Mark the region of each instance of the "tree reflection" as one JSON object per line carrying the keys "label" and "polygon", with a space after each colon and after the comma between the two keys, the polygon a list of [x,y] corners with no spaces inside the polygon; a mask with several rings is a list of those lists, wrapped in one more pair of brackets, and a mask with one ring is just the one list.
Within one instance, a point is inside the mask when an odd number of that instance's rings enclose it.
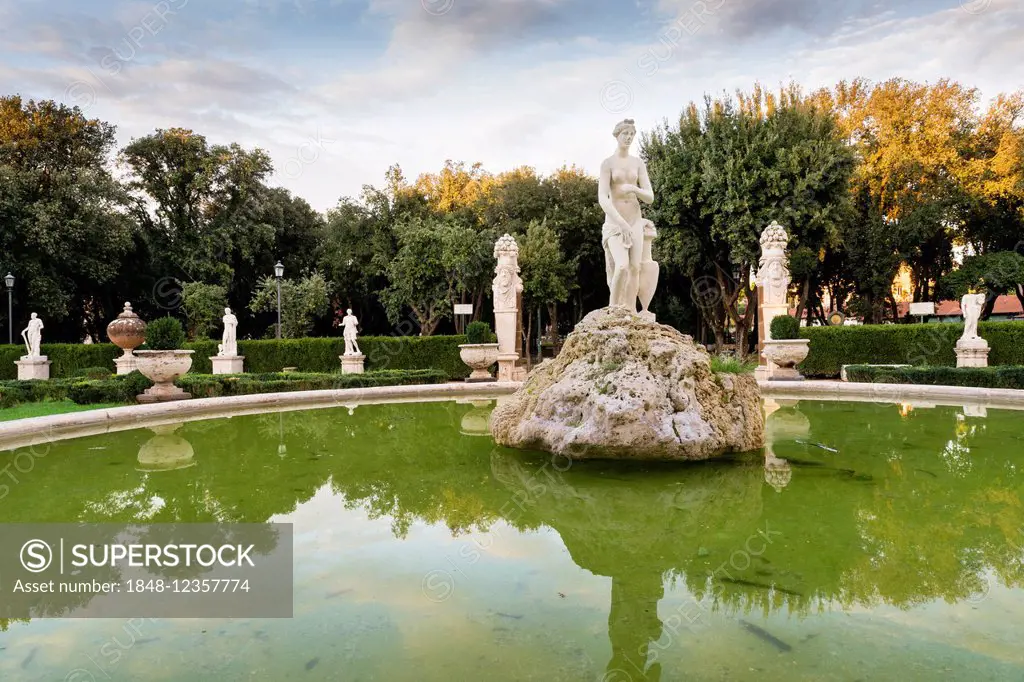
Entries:
{"label": "tree reflection", "polygon": [[[1012,458],[1022,443],[1016,414],[992,410],[984,418],[952,408],[912,409],[863,403],[769,403],[765,451],[692,466],[588,462],[567,466],[544,456],[496,448],[488,438],[474,436],[486,422],[486,405],[447,403],[308,410],[187,423],[154,446],[152,431],[134,431],[57,443],[9,493],[0,508],[0,522],[264,522],[290,513],[324,488],[344,496],[346,505],[390,521],[393,534],[402,539],[414,522],[443,524],[454,534],[483,529],[503,520],[522,530],[547,526],[557,531],[576,565],[613,580],[609,625],[614,655],[609,667],[659,680],[653,645],[666,636],[656,612],[667,582],[676,581],[713,612],[736,616],[783,611],[802,616],[823,609],[888,604],[903,608],[931,600],[961,601],[984,589],[989,572],[1008,587],[1023,584],[1024,475]],[[142,451],[147,463],[175,461],[193,466],[140,466]]]}

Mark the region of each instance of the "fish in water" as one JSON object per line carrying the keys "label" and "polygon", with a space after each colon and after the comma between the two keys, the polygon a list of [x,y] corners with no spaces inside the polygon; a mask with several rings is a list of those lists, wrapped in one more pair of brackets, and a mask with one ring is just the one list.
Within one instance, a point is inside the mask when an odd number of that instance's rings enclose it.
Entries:
{"label": "fish in water", "polygon": [[136,640],[134,644],[137,645],[151,643],[157,641],[159,641],[160,637],[154,637],[152,638],[147,638]]}
{"label": "fish in water", "polygon": [[934,478],[938,478],[937,474],[934,473],[923,469],[915,468],[914,471],[923,473],[928,475]]}
{"label": "fish in water", "polygon": [[318,656],[308,661],[305,665],[305,670],[310,671],[314,669],[318,664],[320,660]]}
{"label": "fish in water", "polygon": [[721,578],[722,582],[757,588],[765,590],[772,590],[793,596],[804,596],[800,593],[786,589],[773,584],[772,585],[741,579],[725,578]]}
{"label": "fish in water", "polygon": [[834,453],[839,453],[838,449],[833,448],[824,444],[815,442],[814,444],[810,442],[797,439],[798,440],[794,440],[799,444],[805,445],[809,445]]}
{"label": "fish in water", "polygon": [[20,665],[21,668],[24,669],[28,667],[34,659],[35,656],[38,651],[38,647],[34,647]]}
{"label": "fish in water", "polygon": [[353,591],[350,587],[349,589],[344,589],[330,593],[325,596],[325,599],[331,599],[342,595],[347,594]]}
{"label": "fish in water", "polygon": [[494,612],[499,616],[505,618],[515,619],[517,620],[523,618],[523,615],[510,614],[501,612]]}
{"label": "fish in water", "polygon": [[805,460],[787,457],[786,461],[793,465],[802,466],[815,467],[819,467],[824,466],[824,463],[810,460]]}
{"label": "fish in water", "polygon": [[781,652],[787,652],[792,650],[792,646],[781,640],[762,628],[756,625],[741,619],[740,622],[743,627],[763,641],[769,643]]}

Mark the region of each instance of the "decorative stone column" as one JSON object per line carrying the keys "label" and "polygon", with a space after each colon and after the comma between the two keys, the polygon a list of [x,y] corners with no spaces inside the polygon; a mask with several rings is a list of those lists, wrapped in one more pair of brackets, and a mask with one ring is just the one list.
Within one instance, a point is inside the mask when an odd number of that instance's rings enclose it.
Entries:
{"label": "decorative stone column", "polygon": [[[776,317],[789,314],[788,291],[791,280],[786,252],[789,237],[784,228],[774,220],[762,233],[760,240],[761,255],[757,277],[759,307],[759,323],[764,341],[771,341],[770,329],[771,321]],[[762,358],[756,373],[758,379],[768,379],[772,376],[773,366]],[[763,343],[759,346],[759,351],[763,350]]]}
{"label": "decorative stone column", "polygon": [[518,246],[514,238],[507,233],[495,242],[494,256],[497,261],[493,283],[493,288],[495,320],[495,330],[498,341],[498,381],[510,381],[521,380],[526,371],[517,366],[519,355],[516,350],[516,342],[519,310],[516,302],[523,288],[519,275],[520,269],[518,263]]}
{"label": "decorative stone column", "polygon": [[107,334],[112,343],[124,350],[123,356],[115,358],[116,374],[121,375],[129,374],[136,369],[136,359],[132,351],[145,341],[146,323],[133,312],[130,302],[125,302],[123,312],[107,326]]}

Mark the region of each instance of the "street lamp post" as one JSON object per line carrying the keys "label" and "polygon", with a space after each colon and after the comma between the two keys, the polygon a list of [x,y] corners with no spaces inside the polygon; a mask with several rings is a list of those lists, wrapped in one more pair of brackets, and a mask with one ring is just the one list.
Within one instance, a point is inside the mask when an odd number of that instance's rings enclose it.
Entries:
{"label": "street lamp post", "polygon": [[284,266],[279,260],[274,267],[275,276],[277,280],[277,319],[276,338],[281,339],[281,282],[284,272]]}
{"label": "street lamp post", "polygon": [[13,310],[12,297],[15,280],[14,276],[8,272],[4,279],[7,288],[9,308],[8,312],[9,326],[9,344],[13,344]]}

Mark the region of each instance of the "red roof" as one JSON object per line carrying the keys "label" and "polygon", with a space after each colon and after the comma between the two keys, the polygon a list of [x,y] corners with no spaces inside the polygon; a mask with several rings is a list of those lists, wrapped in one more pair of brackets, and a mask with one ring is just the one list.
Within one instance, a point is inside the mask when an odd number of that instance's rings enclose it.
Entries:
{"label": "red roof", "polygon": [[[1021,315],[1024,311],[1022,308],[1020,300],[1014,295],[1002,295],[997,298],[995,304],[993,311],[993,315]],[[936,316],[961,316],[962,313],[959,301],[954,301],[947,300],[936,303]],[[898,303],[899,316],[904,316],[909,312],[910,303]]]}

